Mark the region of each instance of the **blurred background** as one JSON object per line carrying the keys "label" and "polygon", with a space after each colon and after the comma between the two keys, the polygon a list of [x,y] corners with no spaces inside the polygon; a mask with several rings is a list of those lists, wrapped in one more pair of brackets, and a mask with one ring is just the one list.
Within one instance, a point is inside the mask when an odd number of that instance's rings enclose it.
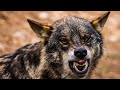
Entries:
{"label": "blurred background", "polygon": [[[39,22],[47,24],[51,24],[55,21],[64,17],[65,16],[69,15],[73,15],[85,18],[86,19],[90,20],[106,12],[104,11],[0,11],[0,55],[11,53],[13,53],[17,48],[21,48],[20,47],[30,43],[34,43],[39,41],[39,39],[33,31],[32,31],[27,22],[27,18],[39,21]],[[92,78],[93,79],[119,79],[120,77],[120,37],[120,11],[111,11],[111,13],[108,19],[102,32],[101,33],[103,34],[105,46],[103,47],[105,48],[104,55],[101,59],[99,63],[93,73]]]}

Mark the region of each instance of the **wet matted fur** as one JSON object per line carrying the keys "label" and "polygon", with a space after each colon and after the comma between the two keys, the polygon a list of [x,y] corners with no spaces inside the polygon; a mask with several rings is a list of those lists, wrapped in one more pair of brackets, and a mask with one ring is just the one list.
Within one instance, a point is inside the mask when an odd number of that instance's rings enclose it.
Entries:
{"label": "wet matted fur", "polygon": [[29,19],[27,20],[33,30],[39,37],[43,39],[43,41],[32,44],[29,44],[20,48],[14,52],[14,53],[1,56],[0,57],[0,79],[83,79],[90,78],[92,72],[96,66],[100,57],[102,56],[103,52],[103,38],[100,32],[103,28],[106,21],[110,13],[111,12],[106,12],[106,13],[95,19],[91,21],[78,17],[74,16],[68,16],[61,19],[53,23],[51,26],[42,24],[38,22]]}

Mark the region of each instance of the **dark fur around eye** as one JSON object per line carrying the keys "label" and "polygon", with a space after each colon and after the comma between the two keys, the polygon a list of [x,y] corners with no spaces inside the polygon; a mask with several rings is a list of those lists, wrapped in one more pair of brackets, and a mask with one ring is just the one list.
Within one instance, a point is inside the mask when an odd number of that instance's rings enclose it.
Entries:
{"label": "dark fur around eye", "polygon": [[91,35],[89,34],[84,35],[81,39],[83,39],[84,42],[89,42],[91,39]]}
{"label": "dark fur around eye", "polygon": [[62,50],[67,50],[69,45],[68,41],[65,37],[61,37],[59,40]]}
{"label": "dark fur around eye", "polygon": [[61,37],[59,41],[60,41],[60,43],[64,44],[62,45],[67,45],[68,44],[68,40],[64,37]]}

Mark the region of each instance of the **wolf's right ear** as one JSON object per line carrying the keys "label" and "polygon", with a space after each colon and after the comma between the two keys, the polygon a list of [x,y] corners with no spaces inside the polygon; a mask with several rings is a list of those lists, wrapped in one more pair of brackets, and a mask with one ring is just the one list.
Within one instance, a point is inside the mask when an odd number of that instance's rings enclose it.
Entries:
{"label": "wolf's right ear", "polygon": [[27,19],[28,22],[30,26],[37,35],[42,38],[45,39],[49,38],[50,34],[51,35],[53,27],[52,29],[52,26],[42,24],[38,22],[34,21],[30,19]]}

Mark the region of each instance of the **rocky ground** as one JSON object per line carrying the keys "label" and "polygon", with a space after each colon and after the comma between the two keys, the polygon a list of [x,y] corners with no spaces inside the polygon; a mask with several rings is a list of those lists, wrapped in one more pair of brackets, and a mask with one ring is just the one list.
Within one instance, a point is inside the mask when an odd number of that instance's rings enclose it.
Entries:
{"label": "rocky ground", "polygon": [[[33,43],[39,41],[39,39],[29,26],[29,25],[26,20],[28,18],[36,20],[42,22],[40,23],[45,23],[49,24],[59,19],[65,17],[63,16],[72,15],[79,16],[87,19],[91,19],[105,12],[103,11],[66,11],[68,12],[62,11],[58,11],[60,12],[54,11],[14,11],[0,11],[0,55],[1,55],[14,52],[16,49],[20,47],[29,43]],[[100,61],[97,67],[93,73],[92,78],[95,79],[116,79],[120,78],[120,64],[119,66],[120,60],[120,24],[119,26],[120,20],[120,12],[118,11],[111,11],[110,17],[109,18],[106,24],[104,30],[100,33],[102,33],[104,37],[105,49],[105,53],[101,60]]]}

